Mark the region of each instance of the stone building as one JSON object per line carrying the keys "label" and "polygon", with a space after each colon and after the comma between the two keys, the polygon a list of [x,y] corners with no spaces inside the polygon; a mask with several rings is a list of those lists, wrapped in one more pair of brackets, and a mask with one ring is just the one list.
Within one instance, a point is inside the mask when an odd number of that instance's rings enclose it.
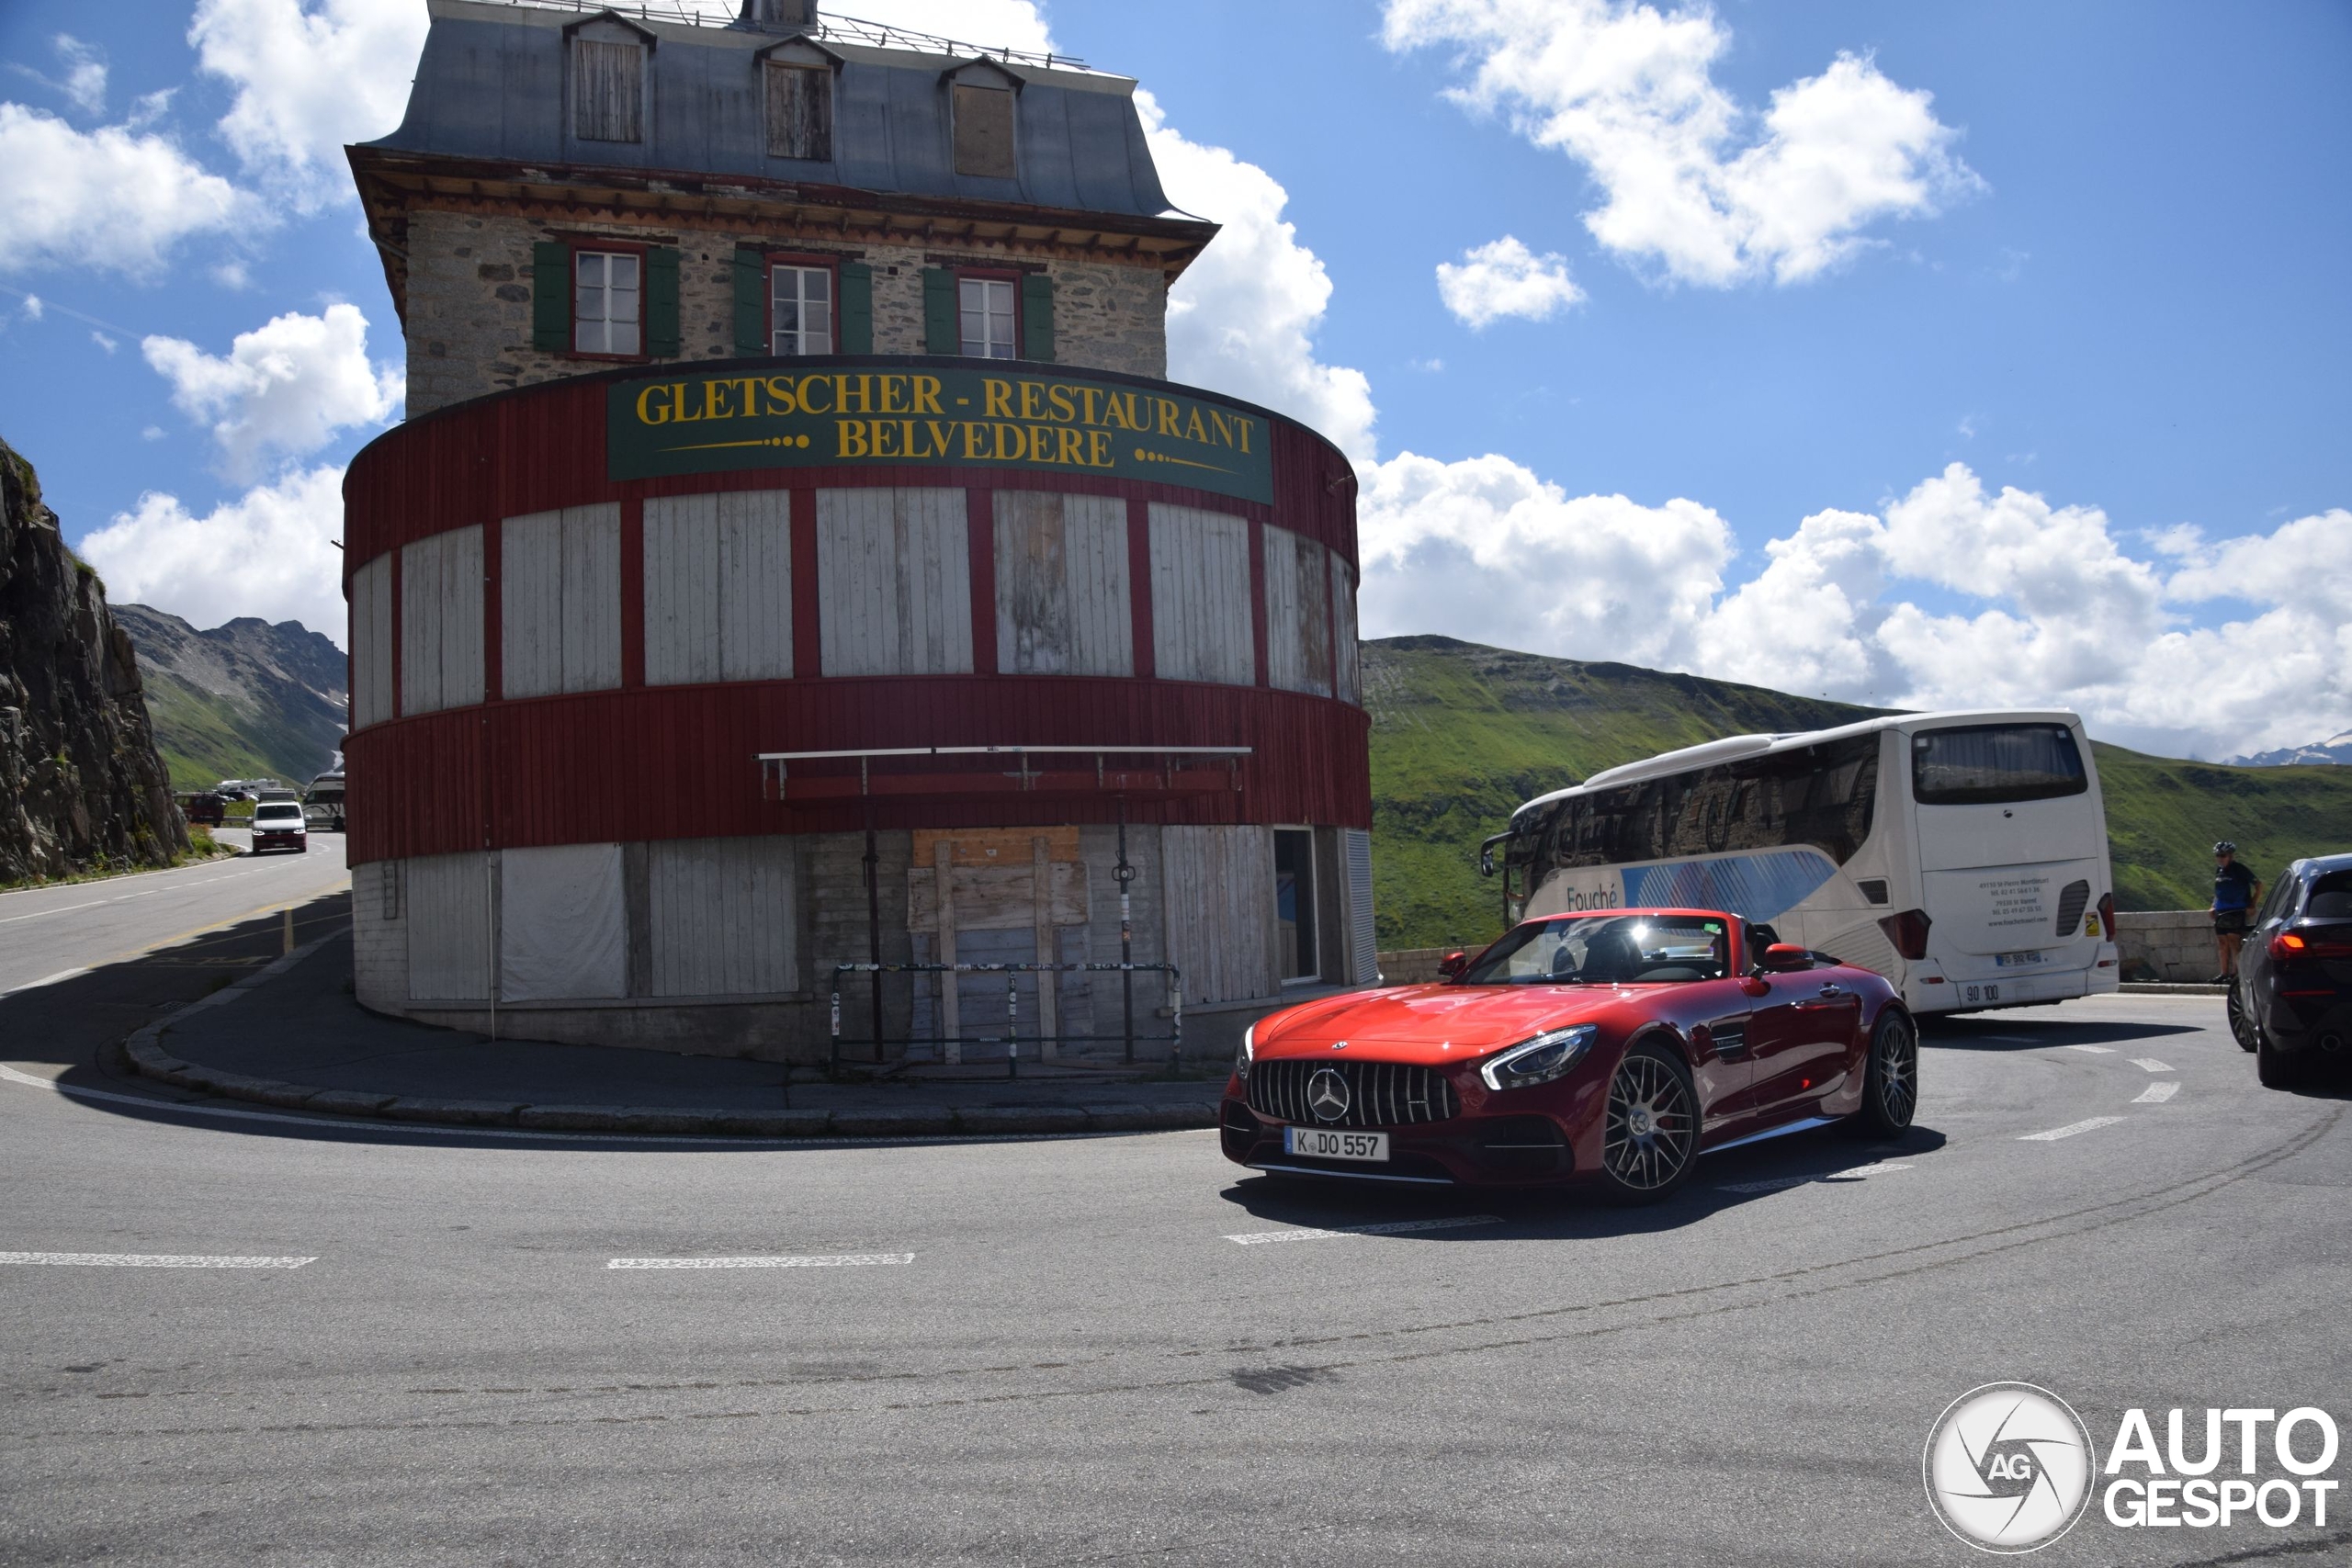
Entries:
{"label": "stone building", "polygon": [[[347,753],[360,998],[373,1008],[505,1033],[811,1059],[823,1055],[1027,1056],[1168,1049],[1170,975],[1078,969],[1121,961],[1175,966],[1194,1050],[1303,988],[1367,982],[1373,974],[1366,732],[1355,667],[1353,475],[1340,453],[1283,416],[1164,380],[1166,291],[1216,229],[1169,209],[1127,80],[1078,64],[840,23],[794,0],[752,0],[729,26],[522,0],[430,0],[432,26],[402,126],[348,154],[408,341],[410,418],[356,458],[345,484],[354,715]],[[840,964],[964,965],[847,978]],[[970,973],[973,964],[1068,966]]]}

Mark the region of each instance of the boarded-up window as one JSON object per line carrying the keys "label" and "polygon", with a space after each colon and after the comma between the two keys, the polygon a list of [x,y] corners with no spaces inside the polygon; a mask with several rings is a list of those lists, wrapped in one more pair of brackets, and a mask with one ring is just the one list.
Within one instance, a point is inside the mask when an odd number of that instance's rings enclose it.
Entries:
{"label": "boarded-up window", "polygon": [[771,62],[766,68],[766,107],[768,153],[775,157],[824,162],[831,160],[832,73],[829,69]]}
{"label": "boarded-up window", "polygon": [[507,519],[501,529],[503,696],[512,698],[614,688],[620,684],[619,505],[608,502]]}
{"label": "boarded-up window", "polygon": [[1160,831],[1167,958],[1181,970],[1186,1004],[1247,999],[1275,994],[1275,893],[1272,829],[1262,826],[1164,827]]}
{"label": "boarded-up window", "polygon": [[646,846],[651,993],[659,997],[767,996],[797,988],[795,839],[783,836],[657,841]]}
{"label": "boarded-up window", "polygon": [[953,90],[955,165],[957,175],[1009,178],[1014,176],[1014,96],[1009,89],[956,84]]}
{"label": "boarded-up window", "polygon": [[825,602],[820,623],[822,673],[831,676],[971,672],[973,668],[970,570],[965,492],[958,489],[863,488],[816,491],[818,569]]}
{"label": "boarded-up window", "polygon": [[387,553],[354,570],[350,587],[350,643],[352,727],[357,729],[392,717],[393,664],[391,595],[392,558]]}
{"label": "boarded-up window", "polygon": [[1155,667],[1159,678],[1251,685],[1256,680],[1248,522],[1239,516],[1153,502],[1148,508]]}
{"label": "boarded-up window", "polygon": [[499,996],[505,1001],[542,1001],[618,998],[628,993],[628,953],[622,851],[618,844],[572,844],[503,851],[499,876]]}
{"label": "boarded-up window", "polygon": [[1330,558],[1336,695],[1342,701],[1359,704],[1362,700],[1357,613],[1353,573],[1345,561],[1335,553]]}
{"label": "boarded-up window", "polygon": [[495,950],[494,903],[496,884],[490,854],[476,852],[416,858],[404,863],[408,921],[409,997],[418,1000],[480,1000],[489,998]]}
{"label": "boarded-up window", "polygon": [[1127,676],[1133,673],[1133,637],[1125,502],[1120,499],[1005,490],[993,496],[999,661],[1001,672]]}
{"label": "boarded-up window", "polygon": [[401,705],[404,714],[421,714],[481,703],[484,692],[483,529],[477,525],[431,536],[405,547],[402,551]]}
{"label": "boarded-up window", "polygon": [[645,51],[640,44],[579,37],[572,42],[574,133],[581,140],[630,142],[642,141],[643,62]]}
{"label": "boarded-up window", "polygon": [[783,490],[649,499],[643,505],[646,682],[650,685],[788,678],[793,674],[789,499]]}
{"label": "boarded-up window", "polygon": [[1329,603],[1329,581],[1324,547],[1295,531],[1269,525],[1263,533],[1269,684],[1283,689],[1329,696],[1332,691],[1331,626]]}

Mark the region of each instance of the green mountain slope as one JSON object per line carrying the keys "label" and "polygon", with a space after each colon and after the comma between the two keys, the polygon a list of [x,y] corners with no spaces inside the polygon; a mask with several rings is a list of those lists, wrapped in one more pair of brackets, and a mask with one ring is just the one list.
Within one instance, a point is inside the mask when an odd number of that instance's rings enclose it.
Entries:
{"label": "green mountain slope", "polygon": [[200,632],[177,616],[133,604],[118,607],[117,617],[138,649],[156,742],[178,790],[207,788],[225,778],[269,776],[298,789],[330,766],[342,742],[347,710],[345,656],[330,640],[293,621],[272,625],[251,617]]}
{"label": "green mountain slope", "polygon": [[[1428,636],[1367,641],[1362,646],[1365,703],[1373,719],[1371,750],[1377,931],[1382,948],[1473,944],[1491,938],[1499,925],[1498,885],[1476,874],[1476,849],[1523,800],[1626,761],[1732,734],[1813,729],[1854,721],[1883,711],[1632,666],[1549,659]],[[2100,744],[2095,748],[2107,801],[2119,901],[2126,908],[2202,908],[2210,884],[2210,842],[2227,836],[2266,878],[2293,855],[2352,849],[2352,769],[2319,767],[2235,768],[2149,757]]]}

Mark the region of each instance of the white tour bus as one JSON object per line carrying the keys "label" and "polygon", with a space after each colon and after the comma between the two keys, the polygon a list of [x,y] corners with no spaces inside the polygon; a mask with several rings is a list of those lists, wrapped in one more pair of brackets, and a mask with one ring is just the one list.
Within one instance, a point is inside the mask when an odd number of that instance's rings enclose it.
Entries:
{"label": "white tour bus", "polygon": [[1777,936],[1886,975],[1916,1012],[2027,1005],[2117,989],[2119,976],[2105,815],[2093,759],[2079,716],[2065,711],[1969,711],[1904,715],[1812,733],[1730,737],[1602,772],[1577,786],[1532,799],[1514,813],[1510,831],[1487,841],[1480,863],[1491,875],[1501,846],[1505,921],[1589,908],[1631,906],[1716,908],[1772,927]]}

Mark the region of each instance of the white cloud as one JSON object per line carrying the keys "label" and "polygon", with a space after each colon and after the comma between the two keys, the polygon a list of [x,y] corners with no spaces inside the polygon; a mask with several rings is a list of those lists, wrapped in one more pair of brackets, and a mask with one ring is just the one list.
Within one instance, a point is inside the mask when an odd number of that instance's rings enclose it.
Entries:
{"label": "white cloud", "polygon": [[105,352],[110,355],[116,352],[119,345],[118,341],[100,331],[93,329],[90,334],[92,341]]}
{"label": "white cloud", "polygon": [[24,296],[23,312],[28,320],[39,321],[43,318],[45,307],[40,296],[28,293]]}
{"label": "white cloud", "polygon": [[1823,73],[1780,87],[1760,117],[1738,105],[1711,75],[1730,38],[1711,10],[1665,12],[1628,0],[1387,0],[1383,39],[1395,51],[1453,45],[1471,75],[1450,95],[1470,108],[1503,116],[1531,142],[1564,152],[1584,165],[1602,195],[1584,221],[1602,246],[1680,281],[1722,288],[1766,275],[1783,284],[1815,277],[1866,244],[1862,231],[1883,219],[1925,217],[1983,182],[1951,152],[1957,134],[1934,118],[1929,93],[1897,86],[1867,57],[1840,53]]}
{"label": "white cloud", "polygon": [[0,271],[54,266],[99,267],[142,278],[157,272],[174,247],[195,235],[243,232],[267,220],[249,196],[198,166],[165,137],[109,127],[85,133],[47,114],[11,103],[0,103]]}
{"label": "white cloud", "polygon": [[383,136],[398,127],[429,23],[427,8],[416,0],[198,0],[187,36],[203,70],[233,85],[236,96],[218,129],[246,166],[305,211],[353,197],[342,147]]}
{"label": "white cloud", "polygon": [[187,340],[149,335],[141,345],[149,364],[173,384],[173,402],[194,420],[209,423],[231,475],[250,480],[272,455],[301,456],[318,450],[345,427],[380,423],[391,418],[405,399],[404,372],[394,364],[371,364],[367,353],[367,320],[356,307],[339,302],[316,317],[290,311],[236,337],[227,356],[209,355]]}
{"label": "white cloud", "polygon": [[1169,369],[1172,378],[1253,400],[1303,420],[1361,464],[1376,457],[1375,412],[1367,378],[1356,369],[1322,364],[1313,344],[1333,288],[1321,259],[1298,242],[1295,226],[1282,218],[1288,193],[1269,173],[1223,149],[1194,143],[1169,126],[1148,92],[1138,91],[1137,100],[1164,189],[1178,208],[1221,223],[1223,231],[1170,289],[1168,309]]}
{"label": "white cloud", "polygon": [[11,62],[10,71],[38,82],[62,96],[76,107],[94,115],[103,112],[109,70],[100,51],[65,33],[53,36],[52,44],[62,69],[61,77],[51,78],[28,65]]}
{"label": "white cloud", "polygon": [[1550,252],[1538,256],[1514,236],[1507,235],[1464,253],[1461,264],[1442,263],[1435,268],[1440,295],[1450,312],[1476,330],[1507,316],[1544,321],[1581,301],[1586,296],[1570,276],[1565,257]]}
{"label": "white cloud", "polygon": [[294,619],[343,645],[346,620],[340,589],[341,552],[334,547],[342,526],[341,468],[323,465],[251,490],[198,518],[171,494],[151,492],[80,542],[78,551],[102,575],[113,602],[142,604],[180,615],[203,629],[245,615],[274,621]]}
{"label": "white cloud", "polygon": [[[1408,454],[1367,472],[1360,505],[1365,636],[1430,632],[1573,658],[1619,660],[1809,694],[1913,708],[2063,705],[2083,712],[2098,734],[2170,754],[2226,755],[2306,742],[2352,722],[2352,512],[2336,510],[2214,544],[2168,529],[2164,539],[2194,556],[2170,576],[2121,552],[2105,513],[2008,487],[1991,493],[1973,471],[1956,463],[1872,513],[1825,510],[1766,546],[1763,569],[1725,591],[1731,536],[1714,512],[1685,499],[1648,507],[1618,496],[1571,497],[1499,456],[1445,465]],[[2246,617],[2200,628],[2188,624],[2186,607],[2210,602],[2246,605]]]}

